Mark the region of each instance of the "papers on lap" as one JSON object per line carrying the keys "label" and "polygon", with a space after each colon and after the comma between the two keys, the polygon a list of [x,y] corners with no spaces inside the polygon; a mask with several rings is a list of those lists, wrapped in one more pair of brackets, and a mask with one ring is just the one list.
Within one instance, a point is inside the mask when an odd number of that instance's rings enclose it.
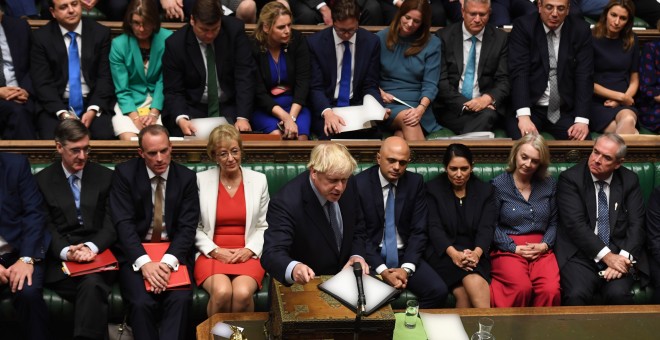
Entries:
{"label": "papers on lap", "polygon": [[71,261],[62,261],[62,271],[67,275],[72,277],[105,271],[118,270],[118,261],[109,249],[106,249],[95,257],[93,261],[82,263]]}
{"label": "papers on lap", "polygon": [[[178,271],[171,271],[170,278],[166,289],[175,290],[180,290],[191,289],[191,283],[189,274],[186,265],[179,264]],[[152,261],[160,261],[171,244],[168,242],[160,242],[158,243],[143,243],[142,245]],[[146,290],[150,292],[152,291],[152,287],[148,280],[144,280]]]}
{"label": "papers on lap", "polygon": [[[318,288],[332,296],[354,312],[358,311],[357,310],[358,293],[356,279],[352,268],[345,268],[330,279],[320,284]],[[399,293],[396,289],[384,282],[378,279],[368,275],[363,275],[363,282],[366,301],[366,315],[371,314]]]}
{"label": "papers on lap", "polygon": [[336,107],[332,108],[332,111],[343,119],[346,125],[340,127],[340,132],[352,131],[370,128],[374,125],[373,121],[383,121],[386,111],[384,107],[371,95],[365,95],[363,101],[363,105],[343,107]]}

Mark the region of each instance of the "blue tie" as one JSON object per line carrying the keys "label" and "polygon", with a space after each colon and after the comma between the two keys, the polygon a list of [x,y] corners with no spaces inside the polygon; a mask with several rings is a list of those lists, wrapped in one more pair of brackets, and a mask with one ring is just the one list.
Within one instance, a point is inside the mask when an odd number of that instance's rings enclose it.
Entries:
{"label": "blue tie", "polygon": [[381,250],[381,256],[385,259],[385,263],[388,268],[398,268],[398,255],[396,235],[395,216],[395,208],[394,185],[392,183],[388,184],[389,188],[385,211],[385,229],[383,246]]}
{"label": "blue tie", "polygon": [[344,41],[343,43],[345,48],[342,61],[342,68],[337,101],[337,106],[340,107],[349,106],[350,102],[350,92],[352,60],[349,41]]}
{"label": "blue tie", "polygon": [[476,56],[476,43],[477,39],[476,36],[472,36],[471,39],[472,44],[470,49],[465,71],[464,80],[462,85],[462,89],[461,93],[470,101],[473,97],[473,92],[475,72]]}
{"label": "blue tie", "polygon": [[80,189],[75,183],[78,178],[75,174],[73,174],[68,177],[68,181],[73,194],[75,204],[78,218],[79,222],[82,222],[81,218],[80,209]]}
{"label": "blue tie", "polygon": [[326,206],[330,224],[332,230],[335,236],[336,241],[338,250],[341,250],[342,240],[342,232],[338,218],[336,212],[335,206],[333,202],[327,201],[325,205]]}
{"label": "blue tie", "polygon": [[604,243],[607,247],[609,244],[610,233],[609,222],[609,209],[606,195],[604,189],[606,182],[602,181],[598,181],[599,188],[598,197],[598,216],[597,220],[598,228],[598,236]]}
{"label": "blue tie", "polygon": [[76,32],[68,32],[68,34],[71,39],[68,55],[69,87],[69,104],[71,108],[73,108],[77,116],[80,117],[83,112],[83,99],[80,72],[80,60],[76,38]]}

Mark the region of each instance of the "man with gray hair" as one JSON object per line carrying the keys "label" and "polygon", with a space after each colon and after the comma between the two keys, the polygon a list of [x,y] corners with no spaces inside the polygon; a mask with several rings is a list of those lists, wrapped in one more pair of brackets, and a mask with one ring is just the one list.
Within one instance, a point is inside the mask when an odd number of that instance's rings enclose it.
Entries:
{"label": "man with gray hair", "polygon": [[615,134],[605,133],[597,139],[587,162],[583,161],[561,173],[558,183],[557,200],[560,222],[557,232],[556,255],[560,270],[563,305],[585,305],[591,303],[592,297],[600,291],[605,304],[633,304],[631,288],[633,283],[631,272],[634,262],[637,261],[639,270],[648,274],[648,269],[644,254],[644,204],[637,175],[633,172],[621,166],[626,153],[626,145],[622,138]]}
{"label": "man with gray hair", "polygon": [[268,208],[267,219],[269,227],[264,234],[264,247],[261,262],[266,271],[283,284],[290,285],[294,283],[305,284],[318,275],[333,275],[340,271],[345,264],[349,266],[356,262],[360,262],[364,271],[368,275],[368,267],[364,259],[366,239],[364,220],[360,206],[356,183],[352,174],[358,165],[344,145],[332,143],[325,143],[315,146],[311,153],[308,169],[285,185],[271,200]]}

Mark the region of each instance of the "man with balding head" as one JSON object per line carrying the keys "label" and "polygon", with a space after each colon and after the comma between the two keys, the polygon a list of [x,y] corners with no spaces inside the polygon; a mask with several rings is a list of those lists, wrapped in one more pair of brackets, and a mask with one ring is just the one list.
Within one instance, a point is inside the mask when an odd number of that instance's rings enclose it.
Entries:
{"label": "man with balding head", "polygon": [[365,261],[365,246],[364,221],[359,205],[359,198],[353,172],[358,165],[344,145],[332,143],[325,143],[315,146],[311,153],[308,169],[285,185],[270,201],[267,216],[268,228],[265,233],[261,264],[268,273],[283,284],[290,285],[294,283],[305,284],[318,275],[333,275],[341,271],[343,266],[352,266],[355,261],[361,263],[364,273],[368,274],[369,270]]}
{"label": "man with balding head", "polygon": [[399,289],[407,288],[417,295],[421,308],[441,308],[447,296],[448,288],[442,279],[422,258],[427,242],[427,206],[423,179],[421,175],[407,171],[407,166],[410,161],[410,149],[404,139],[399,137],[390,137],[384,141],[376,157],[377,164],[357,175],[356,179],[362,213],[364,214],[367,237],[366,246],[366,261],[390,285]]}

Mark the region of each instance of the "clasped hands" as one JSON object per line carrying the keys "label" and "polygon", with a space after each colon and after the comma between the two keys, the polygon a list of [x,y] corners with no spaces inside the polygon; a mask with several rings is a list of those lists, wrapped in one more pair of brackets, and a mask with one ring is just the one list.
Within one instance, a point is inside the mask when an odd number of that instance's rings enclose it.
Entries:
{"label": "clasped hands", "polygon": [[535,260],[541,255],[549,251],[549,247],[545,242],[539,243],[530,243],[528,242],[524,245],[517,245],[516,248],[515,253],[521,256],[530,262]]}
{"label": "clasped hands", "polygon": [[151,285],[151,289],[154,294],[159,294],[165,291],[169,282],[170,277],[172,270],[168,265],[162,262],[148,262],[143,265],[140,269],[142,273],[144,279],[148,281]]}
{"label": "clasped hands", "polygon": [[212,251],[210,255],[215,259],[223,263],[231,264],[242,263],[246,261],[255,255],[253,251],[247,248],[233,249],[222,248],[218,247]]}
{"label": "clasped hands", "polygon": [[469,272],[474,271],[474,268],[476,268],[479,262],[480,257],[483,253],[480,248],[475,248],[474,250],[466,249],[462,251],[457,251],[452,245],[446,251],[456,266],[464,270]]}
{"label": "clasped hands", "polygon": [[13,101],[19,104],[23,104],[26,103],[29,97],[29,93],[25,90],[19,87],[9,86],[0,87],[0,99],[8,101]]}
{"label": "clasped hands", "polygon": [[620,278],[629,273],[630,268],[632,268],[632,261],[626,257],[621,255],[610,252],[600,260],[608,266],[603,272],[602,278],[609,282],[609,281]]}
{"label": "clasped hands", "polygon": [[[291,275],[294,282],[302,285],[306,284],[315,278],[315,273],[311,268],[306,265],[302,263],[299,263],[294,266]],[[348,261],[344,268],[352,268],[353,264],[357,262],[361,264],[363,271],[363,275],[369,275],[369,267],[363,258],[359,256],[351,256]]]}

